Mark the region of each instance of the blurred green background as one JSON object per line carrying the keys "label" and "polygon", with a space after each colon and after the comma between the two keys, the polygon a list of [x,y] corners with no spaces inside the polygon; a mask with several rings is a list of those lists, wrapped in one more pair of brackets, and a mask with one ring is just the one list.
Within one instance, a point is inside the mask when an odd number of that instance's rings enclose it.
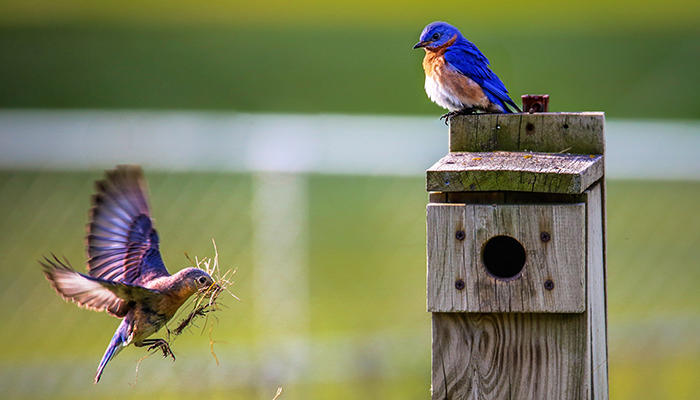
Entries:
{"label": "blurred green background", "polygon": [[[552,111],[603,110],[609,119],[700,119],[700,1],[503,2],[317,1],[202,2],[191,0],[149,1],[0,1],[0,108],[188,109],[256,112],[439,115],[443,113],[423,93],[422,52],[411,49],[425,23],[443,19],[455,25],[485,53],[515,99],[525,93],[550,93]],[[171,271],[190,265],[183,255],[212,256],[211,237],[217,240],[222,268],[239,268],[232,289],[243,301],[228,300],[211,332],[220,366],[210,354],[208,323],[176,340],[177,363],[152,357],[141,363],[138,383],[133,387],[136,362],[145,352],[131,347],[110,363],[100,384],[92,386],[92,375],[118,321],[62,302],[44,281],[36,260],[52,252],[67,256],[77,268],[83,260],[82,242],[93,181],[103,176],[100,171],[48,171],[0,170],[0,385],[6,398],[221,398],[272,399],[282,378],[283,399],[424,399],[430,395],[430,321],[425,309],[425,191],[422,177],[384,177],[311,174],[303,177],[305,191],[308,308],[301,343],[280,343],[292,327],[281,313],[264,322],[256,313],[256,300],[267,295],[254,282],[255,174],[147,172],[164,258]],[[697,399],[700,392],[700,212],[700,183],[692,181],[610,181],[608,197],[608,275],[610,392],[613,399]],[[276,364],[276,359],[295,360],[292,364]]]}
{"label": "blurred green background", "polygon": [[0,6],[0,107],[174,108],[316,113],[437,114],[440,109],[426,100],[422,87],[421,50],[410,50],[426,23],[443,19],[455,25],[490,58],[493,68],[516,99],[522,94],[550,93],[552,110],[604,110],[609,118],[700,118],[700,77],[695,66],[700,65],[700,4],[695,1],[644,1],[538,2],[503,1],[495,4],[458,1],[429,2],[384,0],[372,1],[316,1],[202,2],[191,0],[157,1],[3,1]]}

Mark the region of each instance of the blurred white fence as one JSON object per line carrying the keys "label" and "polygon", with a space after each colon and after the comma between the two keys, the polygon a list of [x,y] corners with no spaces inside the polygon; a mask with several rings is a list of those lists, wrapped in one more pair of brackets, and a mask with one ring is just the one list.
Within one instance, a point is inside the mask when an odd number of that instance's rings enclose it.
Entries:
{"label": "blurred white fence", "polygon": [[[436,117],[400,117],[378,116],[252,114],[176,111],[0,110],[0,168],[59,169],[105,169],[121,163],[141,164],[148,170],[182,170],[319,172],[333,174],[420,175],[447,152],[447,129]],[[700,123],[685,121],[641,121],[609,120],[606,124],[607,151],[606,164],[608,178],[655,179],[700,179]]]}

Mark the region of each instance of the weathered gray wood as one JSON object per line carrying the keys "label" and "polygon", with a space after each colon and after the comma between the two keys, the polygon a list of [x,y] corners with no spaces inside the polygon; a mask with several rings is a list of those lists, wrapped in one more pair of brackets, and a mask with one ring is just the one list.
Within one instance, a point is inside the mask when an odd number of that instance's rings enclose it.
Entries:
{"label": "weathered gray wood", "polygon": [[528,151],[554,153],[567,152],[574,154],[604,154],[605,147],[604,136],[604,112],[586,112],[584,113],[545,113],[523,114],[482,114],[458,116],[451,119],[449,133],[449,152],[516,151]]}
{"label": "weathered gray wood", "polygon": [[[586,254],[585,231],[585,205],[580,203],[550,205],[492,205],[470,204],[429,204],[427,208],[428,260],[427,287],[427,311],[438,312],[546,312],[579,313],[585,311],[585,262]],[[516,278],[507,280],[496,278],[488,273],[483,263],[483,247],[488,240],[499,235],[510,236],[519,241],[526,250],[526,263],[520,275]],[[547,243],[540,240],[540,233],[544,231],[548,232],[551,238]],[[545,280],[553,280],[555,287],[551,290],[544,289]],[[463,279],[465,287],[459,290],[455,285],[456,279]],[[462,241],[456,237],[457,230],[465,231],[465,237]]]}
{"label": "weathered gray wood", "polygon": [[603,155],[528,153],[504,151],[496,152],[482,152],[450,153],[427,170],[427,190],[446,192],[477,191],[523,191],[528,192],[580,194],[593,183],[602,177],[604,170]]}
{"label": "weathered gray wood", "polygon": [[[428,242],[427,307],[433,314],[433,399],[608,399],[608,385],[605,247],[604,113],[536,113],[462,116],[451,119],[450,127],[450,153],[428,170],[427,189],[432,191],[427,211]],[[483,266],[483,250],[486,242],[498,234],[516,238],[526,250],[526,262],[521,274],[507,279],[493,277]],[[554,281],[554,287],[546,290],[544,280]],[[550,234],[549,240],[540,240],[542,230]]]}
{"label": "weathered gray wood", "polygon": [[605,276],[604,234],[603,229],[604,225],[602,183],[598,183],[586,192],[588,198],[587,203],[587,266],[588,295],[587,293],[588,327],[590,336],[591,372],[593,400],[608,399],[608,365],[607,342],[607,326]]}
{"label": "weathered gray wood", "polygon": [[432,400],[531,399],[590,399],[589,373],[587,355],[588,333],[585,314],[535,314],[496,313],[490,314],[432,313]]}
{"label": "weathered gray wood", "polygon": [[[445,204],[429,206],[427,212],[428,226],[427,224],[428,250],[428,296],[427,305],[429,310],[436,309],[448,311],[460,311],[465,309],[469,300],[466,291],[457,291],[454,285],[458,279],[465,279],[467,275],[466,266],[464,260],[472,258],[471,247],[464,246],[462,241],[456,239],[456,232],[474,227],[473,220],[465,221],[464,205],[451,205]],[[445,268],[435,264],[431,269],[431,260],[440,264]]]}
{"label": "weathered gray wood", "polygon": [[429,195],[429,202],[432,203],[449,203],[447,193],[443,192],[430,192]]}

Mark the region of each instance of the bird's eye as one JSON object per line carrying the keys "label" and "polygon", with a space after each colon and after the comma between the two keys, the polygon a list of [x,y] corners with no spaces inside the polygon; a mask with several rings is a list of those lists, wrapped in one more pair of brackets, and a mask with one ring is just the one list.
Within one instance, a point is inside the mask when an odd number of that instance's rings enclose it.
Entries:
{"label": "bird's eye", "polygon": [[435,33],[432,35],[432,39],[434,40],[438,40],[440,37],[441,36],[440,33]]}
{"label": "bird's eye", "polygon": [[199,284],[203,284],[202,285],[206,283],[206,277],[202,276],[198,279]]}

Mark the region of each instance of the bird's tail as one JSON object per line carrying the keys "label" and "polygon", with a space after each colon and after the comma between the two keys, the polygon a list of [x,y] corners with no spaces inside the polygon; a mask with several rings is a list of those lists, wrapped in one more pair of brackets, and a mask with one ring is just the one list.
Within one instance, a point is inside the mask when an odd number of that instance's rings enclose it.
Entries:
{"label": "bird's tail", "polygon": [[[509,98],[505,100],[505,104],[506,103],[510,106],[511,106],[517,110],[517,112],[522,113],[522,110],[516,105],[514,101]],[[504,108],[506,108],[505,106]],[[508,111],[510,111],[509,109]]]}
{"label": "bird's tail", "polygon": [[523,111],[515,104],[515,102],[506,95],[503,98],[499,97],[495,99],[490,100],[502,108],[504,113],[514,113],[513,109],[520,113]]}
{"label": "bird's tail", "polygon": [[94,384],[98,383],[105,367],[109,361],[115,357],[119,352],[129,344],[128,337],[126,334],[128,326],[127,319],[124,319],[114,335],[108,346],[98,367],[95,377]]}

